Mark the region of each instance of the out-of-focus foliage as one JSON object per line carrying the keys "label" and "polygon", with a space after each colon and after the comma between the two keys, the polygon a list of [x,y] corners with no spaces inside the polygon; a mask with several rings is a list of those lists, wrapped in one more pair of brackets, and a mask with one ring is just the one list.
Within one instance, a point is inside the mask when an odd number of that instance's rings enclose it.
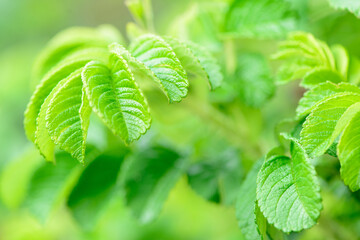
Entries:
{"label": "out-of-focus foliage", "polygon": [[[360,70],[358,41],[360,37],[359,7],[357,1],[311,0],[278,1],[191,0],[128,0],[83,1],[29,0],[2,0],[0,4],[0,139],[0,239],[249,239],[360,239],[360,197],[358,189],[359,160],[358,101]],[[186,71],[189,82],[188,95],[181,103],[169,104],[164,94],[147,79],[155,79],[147,70],[155,70],[150,58],[140,63],[121,48],[122,53],[150,106],[152,126],[140,140],[127,146],[104,126],[97,115],[85,116],[90,122],[87,136],[82,135],[76,145],[66,143],[61,146],[65,151],[73,152],[74,146],[87,146],[83,166],[62,150],[54,149],[56,163],[46,162],[26,139],[23,128],[23,111],[41,76],[50,69],[51,64],[61,59],[58,53],[90,47],[94,50],[107,47],[109,41],[101,42],[97,41],[102,33],[109,40],[123,44],[132,55],[138,46],[126,47],[142,34],[160,35],[170,46]],[[32,68],[35,58],[46,43],[57,33],[68,27],[81,26],[90,29],[103,24],[110,24],[118,28],[121,35],[111,30],[88,35],[96,41],[84,44],[84,38],[69,42],[49,56],[42,56],[50,65]],[[49,105],[53,119],[62,112],[62,95],[70,96],[79,82],[69,80]],[[62,125],[43,139],[43,144],[54,138],[58,143],[66,126]],[[286,177],[273,187],[270,183],[279,180],[280,174],[264,180],[275,169]],[[69,112],[69,119],[78,113],[81,94],[72,96],[78,100],[73,112]],[[301,219],[294,210],[284,217],[286,210],[295,209],[287,199],[292,199],[297,210],[303,212]],[[291,132],[291,145],[287,136],[274,134],[275,127],[280,132]],[[297,233],[283,234],[278,228],[286,232],[310,227],[316,222],[315,226]],[[256,194],[256,181],[258,173],[262,181]],[[277,86],[275,79],[289,83]],[[307,91],[298,86],[298,78]],[[293,191],[294,186],[302,190],[298,192]],[[321,186],[321,205],[318,191]],[[76,33],[69,33],[70,40]],[[131,14],[136,21],[131,23]],[[268,151],[279,144],[279,148]],[[116,67],[107,65],[110,70]]]}

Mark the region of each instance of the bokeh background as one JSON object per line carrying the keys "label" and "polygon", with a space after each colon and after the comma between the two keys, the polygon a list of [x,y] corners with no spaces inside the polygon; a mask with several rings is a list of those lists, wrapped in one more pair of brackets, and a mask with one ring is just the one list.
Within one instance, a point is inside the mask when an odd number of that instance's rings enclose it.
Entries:
{"label": "bokeh background", "polygon": [[[244,239],[237,225],[234,208],[207,201],[190,188],[185,177],[181,179],[170,193],[160,217],[155,222],[145,225],[139,224],[124,207],[122,202],[117,200],[111,201],[104,211],[95,228],[89,231],[81,229],[64,206],[60,206],[45,223],[39,223],[26,209],[21,207],[21,201],[26,191],[26,184],[31,176],[31,168],[37,165],[22,159],[39,158],[32,144],[26,139],[23,128],[23,113],[36,84],[31,77],[33,61],[46,43],[58,32],[70,26],[87,26],[94,27],[105,23],[114,25],[125,35],[127,23],[133,20],[122,0],[0,0],[0,187],[0,239],[123,239],[127,240],[138,239],[219,239]],[[224,68],[227,61],[223,54],[224,46],[210,37],[213,26],[204,18],[192,20],[191,15],[208,4],[219,4],[225,6],[232,1],[190,0],[153,0],[153,7],[156,31],[160,34],[175,35],[195,41],[212,49]],[[341,43],[353,54],[360,57],[360,20],[349,12],[333,10],[325,0],[288,0],[298,9],[299,29],[309,31],[319,38],[330,44]],[[300,234],[292,234],[288,239],[360,239],[360,213],[359,198],[350,193],[337,177],[323,192],[325,208],[318,225]],[[256,155],[260,156],[276,144],[273,129],[277,122],[284,118],[292,116],[297,102],[303,92],[296,84],[277,87],[274,96],[259,109],[242,103],[244,118],[242,136],[252,140],[259,149]],[[263,55],[269,62],[270,71],[273,75],[276,64],[270,62],[270,55],[276,51],[278,39],[262,40],[244,36],[234,42],[242,52],[253,52]],[[181,135],[183,127],[192,126],[192,122],[178,127],[178,131],[171,132],[165,127],[158,127],[155,119],[154,131],[167,132],[168,138],[183,144],[190,140]],[[240,178],[247,172],[254,159],[242,162]],[[223,8],[219,8],[219,12],[213,14],[220,17]]]}

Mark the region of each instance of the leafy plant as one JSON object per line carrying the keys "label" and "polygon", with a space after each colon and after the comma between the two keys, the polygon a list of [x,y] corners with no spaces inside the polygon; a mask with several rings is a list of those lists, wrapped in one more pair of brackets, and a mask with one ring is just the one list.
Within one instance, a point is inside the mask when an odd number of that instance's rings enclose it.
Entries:
{"label": "leafy plant", "polygon": [[[351,1],[327,1],[307,4],[302,1],[241,0],[225,1],[206,1],[192,3],[173,22],[154,14],[150,0],[126,0],[125,4],[135,20],[127,24],[124,35],[110,25],[95,27],[74,27],[61,31],[50,40],[35,62],[32,77],[36,87],[25,110],[24,125],[26,135],[38,150],[28,149],[23,156],[0,167],[0,198],[5,206],[13,209],[24,207],[43,225],[58,211],[65,208],[88,237],[99,238],[97,230],[102,223],[109,229],[122,224],[140,239],[176,239],[156,233],[157,224],[164,224],[167,229],[171,229],[171,212],[190,212],[183,224],[196,229],[196,218],[215,215],[215,225],[221,225],[216,213],[197,206],[197,200],[210,209],[215,208],[238,223],[239,239],[357,239],[360,235],[357,229],[360,219],[359,189],[360,185],[360,131],[360,59],[351,45],[327,44],[337,42],[323,36],[314,37],[312,25],[326,26],[320,21],[346,14],[336,11],[330,7],[346,9],[358,17],[358,5]],[[102,222],[106,214],[125,219],[131,224]],[[187,204],[197,210],[198,216],[183,206],[186,194],[191,197]],[[155,15],[161,20],[168,30],[160,29],[154,20]],[[206,219],[206,228],[209,235],[214,234],[210,220]],[[328,9],[320,14],[316,9],[326,3]],[[185,234],[177,237],[190,238]]]}

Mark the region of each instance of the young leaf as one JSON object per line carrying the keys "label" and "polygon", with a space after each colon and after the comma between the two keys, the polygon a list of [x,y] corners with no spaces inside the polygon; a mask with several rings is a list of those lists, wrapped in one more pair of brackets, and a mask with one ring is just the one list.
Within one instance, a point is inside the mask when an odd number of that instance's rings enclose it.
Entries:
{"label": "young leaf", "polygon": [[287,40],[281,43],[278,51],[273,57],[276,59],[286,60],[286,62],[280,67],[278,72],[279,82],[282,83],[286,82],[300,78],[304,78],[308,74],[318,68],[325,69],[336,72],[335,58],[329,47],[323,42],[315,38],[310,34],[302,32],[296,32],[289,35]]}
{"label": "young leaf", "polygon": [[359,110],[360,112],[360,95],[353,93],[339,93],[318,104],[316,107],[307,118],[304,124],[300,135],[301,137],[301,143],[311,157],[316,157],[324,154],[334,141],[344,129],[346,125]]}
{"label": "young leaf", "polygon": [[291,144],[290,148],[291,154],[291,159],[284,156],[276,156],[266,160],[259,172],[257,180],[257,197],[259,206],[262,212],[270,224],[274,224],[275,227],[285,232],[298,231],[309,228],[316,223],[322,208],[320,193],[320,188],[314,168],[310,163],[305,151],[297,141],[291,140]]}
{"label": "young leaf", "polygon": [[162,39],[154,35],[144,35],[135,40],[130,47],[130,51],[133,56],[149,68],[155,75],[158,79],[161,86],[168,97],[170,102],[178,102],[187,95],[189,85],[185,71],[176,55],[169,45]]}
{"label": "young leaf", "polygon": [[55,160],[55,145],[52,139],[51,138],[48,128],[46,126],[46,114],[50,104],[55,94],[67,80],[68,79],[63,79],[63,80],[58,83],[58,84],[51,92],[47,97],[42,105],[38,116],[36,119],[35,143],[35,144],[46,161],[54,162]]}
{"label": "young leaf", "polygon": [[283,37],[287,32],[295,30],[297,27],[297,21],[296,12],[291,9],[291,5],[285,0],[276,1],[268,0],[259,0],[255,1],[249,0],[234,0],[226,15],[225,26],[225,30],[229,35],[243,37],[254,38],[276,38]]}
{"label": "young leaf", "polygon": [[[29,102],[24,115],[24,126],[26,134],[29,139],[34,142],[35,140],[36,120],[40,112],[41,107],[46,99],[53,89],[59,82],[67,77],[72,73],[77,70],[83,67],[87,63],[95,58],[91,53],[90,55],[86,52],[85,56],[73,56],[70,60],[66,61],[60,63],[45,75],[41,82],[36,89]],[[97,57],[103,57],[103,54],[101,54]]]}
{"label": "young leaf", "polygon": [[70,153],[73,157],[81,162],[84,162],[85,152],[85,146],[91,111],[85,92],[83,92],[83,86],[81,78],[81,73],[82,69],[79,69],[67,78],[65,82],[61,86],[55,93],[47,109],[46,126],[53,141],[57,144],[64,150]]}
{"label": "young leaf", "polygon": [[82,77],[86,91],[91,107],[114,133],[116,135],[120,135],[125,142],[129,143],[139,138],[150,126],[150,116],[147,103],[143,95],[135,82],[134,77],[121,53],[112,52],[109,61],[109,67],[100,62],[91,62],[86,65],[82,73]]}
{"label": "young leaf", "polygon": [[[236,216],[238,220],[238,223],[242,233],[247,240],[251,240],[262,239],[260,233],[259,228],[257,224],[256,205],[256,181],[258,173],[263,163],[263,160],[258,160],[254,165],[251,170],[246,177],[245,181],[242,184],[238,193],[236,205]],[[264,224],[262,226],[266,225],[266,219]]]}
{"label": "young leaf", "polygon": [[122,172],[122,181],[125,192],[126,205],[131,209],[133,213],[141,222],[146,223],[155,219],[160,212],[165,201],[171,189],[179,179],[184,169],[184,160],[175,152],[164,147],[156,146],[136,153],[127,159],[127,165]]}
{"label": "young leaf", "polygon": [[124,153],[117,154],[109,153],[104,153],[91,162],[82,173],[78,181],[70,194],[67,204],[76,220],[81,226],[83,228],[90,231],[95,225],[103,210],[107,205],[115,190],[115,186],[121,165],[123,163]]}
{"label": "young leaf", "polygon": [[360,163],[359,159],[360,151],[360,111],[355,114],[355,115],[348,124],[341,137],[339,143],[337,147],[338,157],[340,161],[341,167],[340,171],[342,179],[343,179],[345,184],[349,186],[352,191],[356,191],[360,189]]}
{"label": "young leaf", "polygon": [[326,83],[321,83],[312,89],[306,92],[302,98],[300,100],[298,106],[296,110],[298,119],[299,118],[301,118],[305,116],[311,112],[316,106],[319,102],[323,101],[328,98],[337,93],[342,93],[347,92],[356,93],[360,94],[360,88],[357,87],[351,84],[345,83],[341,83],[337,85],[331,82],[324,82]]}
{"label": "young leaf", "polygon": [[336,68],[339,73],[345,78],[343,79],[347,79],[348,75],[349,66],[349,62],[350,60],[349,55],[346,49],[341,45],[333,45],[332,47],[331,45],[331,50],[334,56],[335,60]]}

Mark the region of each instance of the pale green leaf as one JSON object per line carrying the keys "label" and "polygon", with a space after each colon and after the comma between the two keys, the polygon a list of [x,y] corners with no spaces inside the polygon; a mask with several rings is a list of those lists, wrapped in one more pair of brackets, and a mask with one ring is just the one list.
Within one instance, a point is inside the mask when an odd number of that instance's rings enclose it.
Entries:
{"label": "pale green leaf", "polygon": [[312,35],[308,33],[300,32],[295,32],[290,34],[284,42],[280,43],[279,50],[273,57],[280,60],[286,60],[284,64],[280,67],[279,72],[279,82],[285,82],[302,78],[312,71],[316,68],[320,68],[325,69],[336,71],[335,59],[329,47],[323,42],[317,39]]}
{"label": "pale green leaf", "polygon": [[0,177],[0,195],[2,204],[10,209],[15,209],[19,207],[23,202],[26,196],[26,192],[28,184],[33,174],[39,166],[41,164],[44,162],[43,159],[35,148],[31,148],[28,150],[18,158],[13,160],[6,165],[2,169]]}
{"label": "pale green leaf", "polygon": [[339,93],[318,104],[307,118],[304,124],[301,133],[301,143],[311,157],[316,157],[324,154],[334,141],[344,129],[346,125],[359,110],[360,112],[360,95],[353,93]]}
{"label": "pale green leaf", "polygon": [[139,61],[143,63],[152,71],[159,80],[162,88],[168,97],[170,102],[178,102],[187,95],[189,85],[185,71],[176,55],[169,45],[162,38],[152,35],[143,35],[131,43],[130,50],[131,54]]}
{"label": "pale green leaf", "polygon": [[287,32],[295,30],[297,27],[297,19],[296,12],[292,9],[288,1],[282,0],[277,1],[267,0],[259,0],[255,1],[249,0],[235,0],[230,7],[226,15],[225,26],[225,30],[229,35],[237,37],[264,38],[276,38],[283,37]]}
{"label": "pale green leaf", "polygon": [[360,83],[360,61],[356,56],[355,58],[354,56],[350,58],[349,65],[348,76],[348,80],[349,82],[354,84],[357,85]]}
{"label": "pale green leaf", "polygon": [[345,9],[349,11],[355,15],[356,17],[360,18],[360,2],[356,0],[329,0],[331,6],[337,9]]}
{"label": "pale green leaf", "polygon": [[[263,160],[258,160],[254,165],[251,170],[246,177],[239,190],[236,205],[236,215],[238,222],[240,228],[242,233],[247,240],[251,240],[262,239],[260,232],[267,234],[266,233],[266,222],[261,224],[262,228],[260,231],[257,224],[257,215],[260,216],[261,212],[256,213],[258,209],[257,210],[256,203],[256,183],[257,175],[263,163]],[[259,216],[259,221],[265,220],[260,217]],[[265,231],[263,228],[265,225]]]}
{"label": "pale green leaf", "polygon": [[348,72],[349,64],[349,55],[347,51],[343,46],[338,44],[339,45],[335,45],[331,46],[331,50],[334,56],[335,60],[336,68],[339,73],[346,81]]}
{"label": "pale green leaf", "polygon": [[150,116],[148,106],[146,100],[135,82],[134,77],[121,53],[112,52],[109,61],[109,66],[99,62],[91,62],[86,65],[82,73],[82,77],[89,101],[92,108],[112,131],[116,135],[120,135],[125,142],[129,143],[137,139],[146,132],[150,125]]}
{"label": "pale green leaf", "polygon": [[55,65],[61,61],[65,57],[69,54],[82,48],[87,47],[102,47],[106,49],[108,44],[115,41],[119,42],[123,41],[121,36],[116,29],[108,25],[104,25],[97,28],[75,27],[70,28],[63,31],[59,33],[51,40],[47,46],[42,52],[36,62],[34,69],[34,74],[37,79],[40,78]]}
{"label": "pale green leaf", "polygon": [[67,78],[65,82],[61,86],[55,93],[48,107],[46,117],[46,126],[53,141],[60,146],[60,148],[70,153],[73,157],[81,162],[84,162],[85,152],[85,145],[91,111],[87,98],[83,92],[83,86],[81,78],[81,73],[82,69],[79,69]]}
{"label": "pale green leaf", "polygon": [[349,186],[352,191],[356,191],[360,189],[360,163],[359,159],[360,153],[360,112],[359,110],[348,124],[341,137],[337,148],[338,156],[341,166],[340,172],[345,184]]}
{"label": "pale green leaf", "polygon": [[351,84],[345,83],[341,83],[337,85],[331,82],[324,82],[326,83],[321,83],[317,85],[317,86],[306,92],[302,98],[300,100],[298,106],[296,110],[298,118],[302,118],[308,114],[316,107],[317,103],[318,103],[330,97],[335,94],[339,93],[348,92],[356,93],[360,94],[360,88],[357,87]]}
{"label": "pale green leaf", "polygon": [[311,88],[316,86],[321,83],[323,83],[327,81],[335,83],[339,83],[345,80],[340,76],[338,72],[332,70],[320,68],[317,68],[312,71],[307,73],[304,77],[303,81],[301,83],[302,86],[306,88]]}
{"label": "pale green leaf", "polygon": [[257,182],[257,194],[258,204],[262,212],[270,224],[274,224],[275,227],[285,232],[298,231],[312,227],[316,223],[322,208],[320,193],[320,188],[314,168],[310,163],[305,151],[297,141],[291,140],[291,159],[285,156],[276,156],[266,160],[261,169],[258,175]]}

